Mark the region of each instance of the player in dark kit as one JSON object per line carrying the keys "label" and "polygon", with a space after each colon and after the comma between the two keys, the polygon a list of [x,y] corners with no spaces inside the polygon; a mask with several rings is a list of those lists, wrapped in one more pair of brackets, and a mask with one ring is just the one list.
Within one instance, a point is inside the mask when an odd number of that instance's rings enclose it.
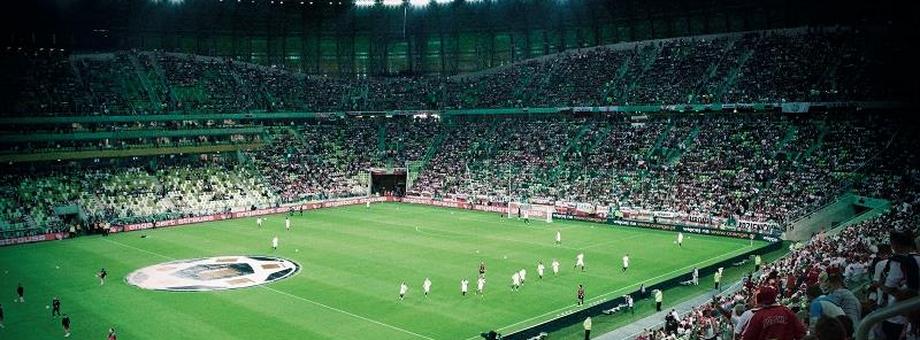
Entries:
{"label": "player in dark kit", "polygon": [[61,323],[65,333],[64,337],[69,337],[71,334],[71,320],[69,316],[65,314],[64,313]]}
{"label": "player in dark kit", "polygon": [[577,297],[578,301],[577,305],[583,305],[584,302],[585,292],[583,285],[579,284],[577,293]]}
{"label": "player in dark kit", "polygon": [[479,266],[479,272],[480,276],[484,275],[486,271],[486,267],[484,263],[485,262],[481,262]]}
{"label": "player in dark kit", "polygon": [[114,328],[110,328],[107,336],[107,340],[117,340],[117,336],[116,332]]}
{"label": "player in dark kit", "polygon": [[59,316],[61,316],[61,311],[60,306],[61,308],[61,302],[59,298],[55,296],[52,300],[51,305],[51,309],[52,309],[51,313],[52,317]]}
{"label": "player in dark kit", "polygon": [[0,328],[5,328],[4,323],[4,313],[2,304],[0,304]]}
{"label": "player in dark kit", "polygon": [[104,285],[107,274],[106,270],[103,267],[97,275],[100,280],[100,285]]}
{"label": "player in dark kit", "polygon": [[23,303],[24,301],[24,288],[20,282],[17,286],[17,293],[18,297],[16,301]]}

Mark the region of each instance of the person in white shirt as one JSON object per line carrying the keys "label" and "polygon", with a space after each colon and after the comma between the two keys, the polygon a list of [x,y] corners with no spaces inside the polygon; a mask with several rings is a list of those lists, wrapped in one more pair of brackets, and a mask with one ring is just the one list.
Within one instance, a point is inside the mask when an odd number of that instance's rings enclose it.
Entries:
{"label": "person in white shirt", "polygon": [[260,217],[258,217],[256,221],[257,222],[257,226],[260,228],[262,227],[263,223],[263,219]]}
{"label": "person in white shirt", "polygon": [[399,295],[399,300],[403,300],[408,290],[408,287],[405,282],[403,282],[400,284]]}
{"label": "person in white shirt", "polygon": [[554,275],[555,276],[557,276],[559,271],[560,265],[560,263],[555,259],[554,258],[551,264]]}
{"label": "person in white shirt", "polygon": [[622,272],[626,272],[628,270],[629,264],[629,255],[627,254],[625,254],[622,259]]}
{"label": "person in white shirt", "polygon": [[557,230],[555,238],[555,245],[560,245],[562,244],[561,235],[561,231]]}
{"label": "person in white shirt", "polygon": [[512,276],[512,283],[511,287],[512,291],[516,291],[520,286],[520,276],[519,272],[515,272]]}
{"label": "person in white shirt", "polygon": [[692,280],[692,284],[694,285],[698,285],[699,283],[698,278],[699,280],[699,272],[698,268],[694,267],[693,271]]}
{"label": "person in white shirt", "polygon": [[579,253],[576,257],[576,262],[573,268],[577,268],[580,266],[582,271],[586,270],[585,269],[584,259],[584,255],[583,253]]}
{"label": "person in white shirt", "polygon": [[891,254],[891,249],[886,243],[878,246],[877,255],[878,259],[873,269],[872,285],[878,287],[873,294],[870,294],[870,299],[875,301],[879,308],[887,306],[887,301],[881,287],[884,283],[882,279],[889,258]]}
{"label": "person in white shirt", "polygon": [[483,275],[480,275],[477,280],[477,294],[479,295],[483,295],[484,291],[485,279]]}
{"label": "person in white shirt", "polygon": [[272,240],[271,243],[272,243],[272,247],[273,251],[277,250],[278,246],[279,239],[278,239],[277,235],[275,235]]}
{"label": "person in white shirt", "polygon": [[461,289],[461,295],[464,296],[466,295],[468,291],[468,287],[469,281],[465,279],[463,279],[460,281]]}
{"label": "person in white shirt", "polygon": [[545,266],[544,265],[541,260],[540,262],[539,260],[537,267],[537,272],[540,279],[542,279],[544,275]]}
{"label": "person in white shirt", "polygon": [[521,281],[521,285],[523,285],[525,283],[526,279],[526,269],[524,269],[522,268],[519,272],[520,279]]}
{"label": "person in white shirt", "polygon": [[286,230],[290,230],[291,225],[289,217],[286,217],[285,220],[285,226]]}
{"label": "person in white shirt", "polygon": [[624,297],[626,305],[626,306],[630,311],[633,315],[635,312],[634,305],[634,301],[631,295],[626,294]]}
{"label": "person in white shirt", "polygon": [[432,283],[429,278],[426,277],[426,278],[423,283],[423,289],[425,297],[428,297],[429,295]]}
{"label": "person in white shirt", "polygon": [[679,247],[682,247],[682,243],[684,238],[684,236],[682,232],[679,232],[677,238],[677,243]]}
{"label": "person in white shirt", "polygon": [[370,201],[367,201],[366,204],[366,208],[370,208]]}
{"label": "person in white shirt", "polygon": [[[915,294],[919,287],[911,287],[911,281],[909,275],[920,275],[920,273],[910,273],[904,270],[914,266],[920,267],[920,255],[916,250],[913,233],[909,231],[898,232],[893,230],[890,234],[890,245],[894,254],[890,257],[886,266],[883,284],[880,288],[888,300],[886,304],[891,305],[908,298],[911,294]],[[902,315],[897,315],[882,322],[880,327],[885,339],[900,339],[906,328],[910,323],[908,318]],[[915,281],[920,279],[914,276]],[[909,261],[915,262],[912,265]]]}

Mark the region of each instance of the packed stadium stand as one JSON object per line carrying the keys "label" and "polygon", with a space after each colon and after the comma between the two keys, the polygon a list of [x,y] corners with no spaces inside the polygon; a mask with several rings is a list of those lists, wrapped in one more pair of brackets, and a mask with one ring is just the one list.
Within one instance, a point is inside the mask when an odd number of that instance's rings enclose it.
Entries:
{"label": "packed stadium stand", "polygon": [[[636,211],[675,216],[721,230],[737,230],[779,238],[800,219],[848,193],[891,201],[891,211],[835,230],[822,230],[746,279],[740,289],[640,334],[637,339],[712,339],[713,333],[732,333],[732,312],[738,318],[764,285],[775,286],[784,305],[808,306],[807,288],[838,277],[848,284],[873,280],[868,273],[892,230],[920,234],[916,210],[920,201],[916,127],[911,117],[912,88],[878,85],[900,77],[901,65],[916,64],[904,43],[878,30],[833,26],[736,32],[636,41],[572,49],[460,74],[321,74],[215,56],[151,50],[76,52],[55,48],[0,46],[0,137],[0,240],[59,232],[78,235],[100,232],[109,226],[281,207],[302,202],[373,195],[370,172],[407,171],[408,186],[382,195],[422,197],[506,207],[514,201],[545,205],[602,207],[604,218],[621,219]],[[877,299],[862,315],[882,305]]]}
{"label": "packed stadium stand", "polygon": [[336,77],[304,74],[220,58],[172,53],[127,51],[101,54],[66,54],[60,51],[8,49],[2,52],[11,72],[3,88],[5,112],[24,114],[147,114],[171,111],[200,112],[388,110],[628,105],[645,104],[744,103],[856,100],[885,100],[903,98],[902,90],[869,85],[894,77],[905,53],[877,53],[884,45],[894,43],[880,34],[838,27],[815,29],[794,29],[633,42],[564,52],[472,74],[449,77]]}

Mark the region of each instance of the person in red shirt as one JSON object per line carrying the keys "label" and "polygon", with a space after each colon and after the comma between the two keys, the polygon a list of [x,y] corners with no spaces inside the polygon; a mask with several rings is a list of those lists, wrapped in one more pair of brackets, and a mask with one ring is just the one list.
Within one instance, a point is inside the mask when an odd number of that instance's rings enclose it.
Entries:
{"label": "person in red shirt", "polygon": [[742,333],[742,340],[796,340],[804,338],[806,334],[806,329],[804,325],[790,309],[777,303],[776,299],[777,295],[776,289],[770,286],[763,286],[759,290],[755,297],[759,308],[755,310],[753,315]]}
{"label": "person in red shirt", "polygon": [[110,328],[108,333],[107,340],[117,340],[117,336],[116,332],[114,328]]}

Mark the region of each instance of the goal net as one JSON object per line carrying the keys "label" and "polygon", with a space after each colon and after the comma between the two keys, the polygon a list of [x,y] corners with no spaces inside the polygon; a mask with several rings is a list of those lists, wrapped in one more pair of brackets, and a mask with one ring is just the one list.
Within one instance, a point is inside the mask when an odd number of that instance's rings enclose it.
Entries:
{"label": "goal net", "polygon": [[554,206],[534,204],[521,202],[510,202],[508,206],[507,215],[508,218],[517,218],[537,220],[542,220],[548,223],[553,223],[553,218],[552,214],[555,210]]}

